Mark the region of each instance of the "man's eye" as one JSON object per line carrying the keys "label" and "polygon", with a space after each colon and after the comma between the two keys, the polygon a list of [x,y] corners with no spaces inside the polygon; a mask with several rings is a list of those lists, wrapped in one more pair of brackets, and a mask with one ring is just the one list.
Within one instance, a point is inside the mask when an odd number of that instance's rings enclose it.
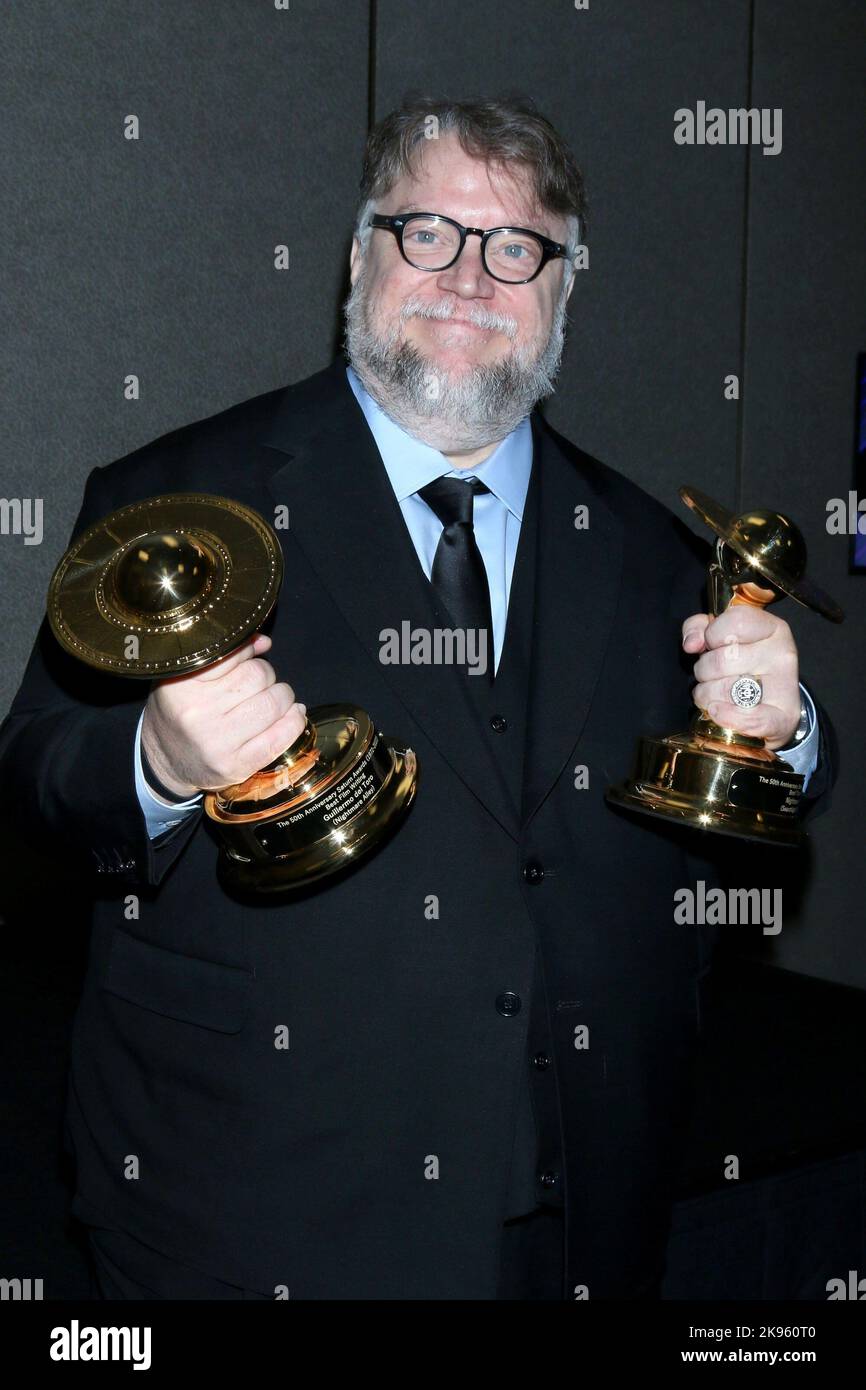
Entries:
{"label": "man's eye", "polygon": [[421,238],[429,238],[432,239],[421,244],[429,245],[437,239],[435,232],[428,230],[418,230],[410,233],[410,239],[417,241]]}

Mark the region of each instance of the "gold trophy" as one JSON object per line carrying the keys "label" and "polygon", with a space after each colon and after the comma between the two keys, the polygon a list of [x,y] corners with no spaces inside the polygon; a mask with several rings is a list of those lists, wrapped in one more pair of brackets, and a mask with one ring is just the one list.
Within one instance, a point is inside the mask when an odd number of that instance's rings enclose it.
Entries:
{"label": "gold trophy", "polygon": [[[198,671],[241,646],[264,622],[276,602],[284,568],[277,534],[256,511],[221,495],[167,494],[124,506],[90,526],[74,541],[55,569],[48,592],[48,619],[60,646],[86,664],[113,674],[152,680]],[[413,802],[419,772],[415,753],[380,734],[364,709],[336,703],[309,709],[303,733],[268,766],[239,783],[204,794],[204,808],[221,841],[217,876],[226,887],[264,894],[302,887],[360,859],[392,833]]]}
{"label": "gold trophy", "polygon": [[[640,737],[631,779],[606,791],[607,800],[616,805],[699,828],[759,841],[796,846],[804,839],[796,818],[805,778],[765,745],[764,738],[745,735],[715,723],[704,710],[697,710],[689,733]],[[841,622],[845,615],[832,599],[805,577],[806,547],[801,532],[787,516],[766,510],[754,510],[735,515],[692,487],[681,487],[678,494],[717,536],[708,571],[709,610],[714,617],[737,603],[762,608],[787,595],[833,621]],[[747,708],[760,702],[761,684],[754,676],[732,677],[732,699]]]}

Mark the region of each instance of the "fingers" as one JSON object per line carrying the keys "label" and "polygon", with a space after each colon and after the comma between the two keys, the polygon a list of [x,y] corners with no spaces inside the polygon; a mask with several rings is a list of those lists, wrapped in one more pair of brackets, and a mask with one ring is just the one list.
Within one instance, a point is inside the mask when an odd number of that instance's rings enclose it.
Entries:
{"label": "fingers", "polygon": [[707,683],[719,680],[731,682],[739,675],[750,675],[760,678],[765,687],[769,681],[792,693],[799,679],[799,661],[796,647],[775,637],[760,641],[747,643],[735,640],[729,644],[704,652],[694,664],[693,673],[697,681]]}
{"label": "fingers", "polygon": [[765,609],[742,604],[736,604],[709,622],[705,634],[706,647],[713,649],[739,642],[752,644],[780,634],[780,629],[788,627],[785,622]]}
{"label": "fingers", "polygon": [[306,705],[294,702],[270,727],[248,740],[238,751],[238,761],[255,769],[265,767],[290,746],[302,734],[306,721]]}
{"label": "fingers", "polygon": [[197,678],[203,681],[221,680],[226,676],[237,670],[241,665],[261,655],[271,647],[273,641],[266,633],[256,633],[237,649],[209,665],[200,672],[194,673]]}
{"label": "fingers", "polygon": [[790,720],[784,711],[773,705],[763,702],[752,710],[742,709],[726,699],[711,699],[707,704],[697,697],[697,687],[694,702],[722,727],[746,735],[763,738],[769,742],[782,743],[784,733],[790,726]]}
{"label": "fingers", "polygon": [[[764,738],[770,747],[786,746],[799,714],[798,655],[792,633],[786,622],[761,608],[735,605],[705,623],[699,637],[696,629],[701,614],[687,619],[683,626],[684,634],[691,630],[696,634],[691,649],[700,654],[694,664],[695,687],[692,692],[694,704],[720,725],[741,734]],[[742,709],[731,700],[731,688],[737,676],[750,675],[760,680],[764,691],[761,703],[753,709]]]}
{"label": "fingers", "polygon": [[286,682],[278,682],[273,667],[261,656],[272,647],[271,637],[258,632],[233,651],[200,672],[156,683],[148,698],[149,728],[155,729],[155,743],[161,751],[160,764],[179,783],[212,790],[242,782],[269,763],[299,738],[306,724],[306,706],[296,702],[294,689]]}
{"label": "fingers", "polygon": [[225,712],[224,719],[230,722],[234,745],[238,750],[247,739],[266,731],[290,709],[295,699],[294,690],[285,682],[274,681],[255,694],[242,696],[233,708]]}
{"label": "fingers", "polygon": [[771,665],[771,654],[767,643],[740,644],[737,640],[723,646],[705,650],[694,664],[693,673],[698,682],[728,682],[728,686],[738,675],[749,674],[761,677]]}
{"label": "fingers", "polygon": [[[788,674],[771,670],[766,676],[760,675],[764,695],[759,705],[751,709],[744,709],[731,701],[731,689],[736,676],[745,672],[729,672],[722,678],[699,681],[692,690],[693,703],[721,725],[740,733],[763,737],[771,744],[775,742],[777,746],[787,745],[789,736],[796,727],[799,715],[799,689],[796,683],[792,686]],[[758,669],[753,665],[748,674],[759,675]]]}
{"label": "fingers", "polygon": [[272,666],[260,656],[272,646],[272,639],[264,633],[255,634],[240,647],[202,670],[179,678],[188,683],[186,689],[190,697],[194,697],[195,688],[207,688],[211,709],[217,714],[228,713],[238,705],[276,682],[276,674]]}
{"label": "fingers", "polygon": [[682,628],[682,643],[684,650],[690,653],[696,653],[704,650],[705,646],[704,637],[705,631],[710,621],[710,615],[703,613],[692,615],[684,621]]}
{"label": "fingers", "polygon": [[[700,682],[693,688],[692,695],[693,699],[700,709],[709,709],[710,703],[723,703],[727,714],[742,713],[752,713],[735,704],[731,699],[731,688],[736,677],[710,681]],[[761,707],[773,708],[772,698],[776,692],[764,690]]]}
{"label": "fingers", "polygon": [[[229,713],[245,702],[250,702],[261,693],[276,685],[277,679],[275,670],[267,660],[255,658],[241,663],[228,672],[222,680],[212,686],[213,697],[218,701],[217,710],[221,713]],[[294,699],[294,692],[291,692],[288,704]]]}

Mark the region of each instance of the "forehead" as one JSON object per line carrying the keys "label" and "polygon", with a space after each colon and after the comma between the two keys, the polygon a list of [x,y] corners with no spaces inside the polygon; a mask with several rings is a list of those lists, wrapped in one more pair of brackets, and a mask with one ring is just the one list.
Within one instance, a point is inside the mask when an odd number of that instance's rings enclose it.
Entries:
{"label": "forehead", "polygon": [[427,211],[438,212],[470,225],[494,225],[498,222],[529,225],[549,234],[553,215],[538,206],[530,173],[525,167],[515,166],[510,170],[465,153],[453,132],[439,139],[422,141],[415,149],[413,174],[401,176],[384,201],[391,212]]}

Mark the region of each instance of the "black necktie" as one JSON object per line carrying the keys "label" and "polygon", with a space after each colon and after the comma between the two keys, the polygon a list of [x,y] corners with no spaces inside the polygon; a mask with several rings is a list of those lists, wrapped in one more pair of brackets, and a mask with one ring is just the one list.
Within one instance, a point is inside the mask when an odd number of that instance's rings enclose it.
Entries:
{"label": "black necktie", "polygon": [[442,476],[419,490],[418,494],[444,524],[432,565],[431,582],[457,628],[486,629],[487,675],[492,682],[495,662],[489,588],[483,560],[475,537],[473,525],[473,496],[490,491],[479,479],[466,480]]}

